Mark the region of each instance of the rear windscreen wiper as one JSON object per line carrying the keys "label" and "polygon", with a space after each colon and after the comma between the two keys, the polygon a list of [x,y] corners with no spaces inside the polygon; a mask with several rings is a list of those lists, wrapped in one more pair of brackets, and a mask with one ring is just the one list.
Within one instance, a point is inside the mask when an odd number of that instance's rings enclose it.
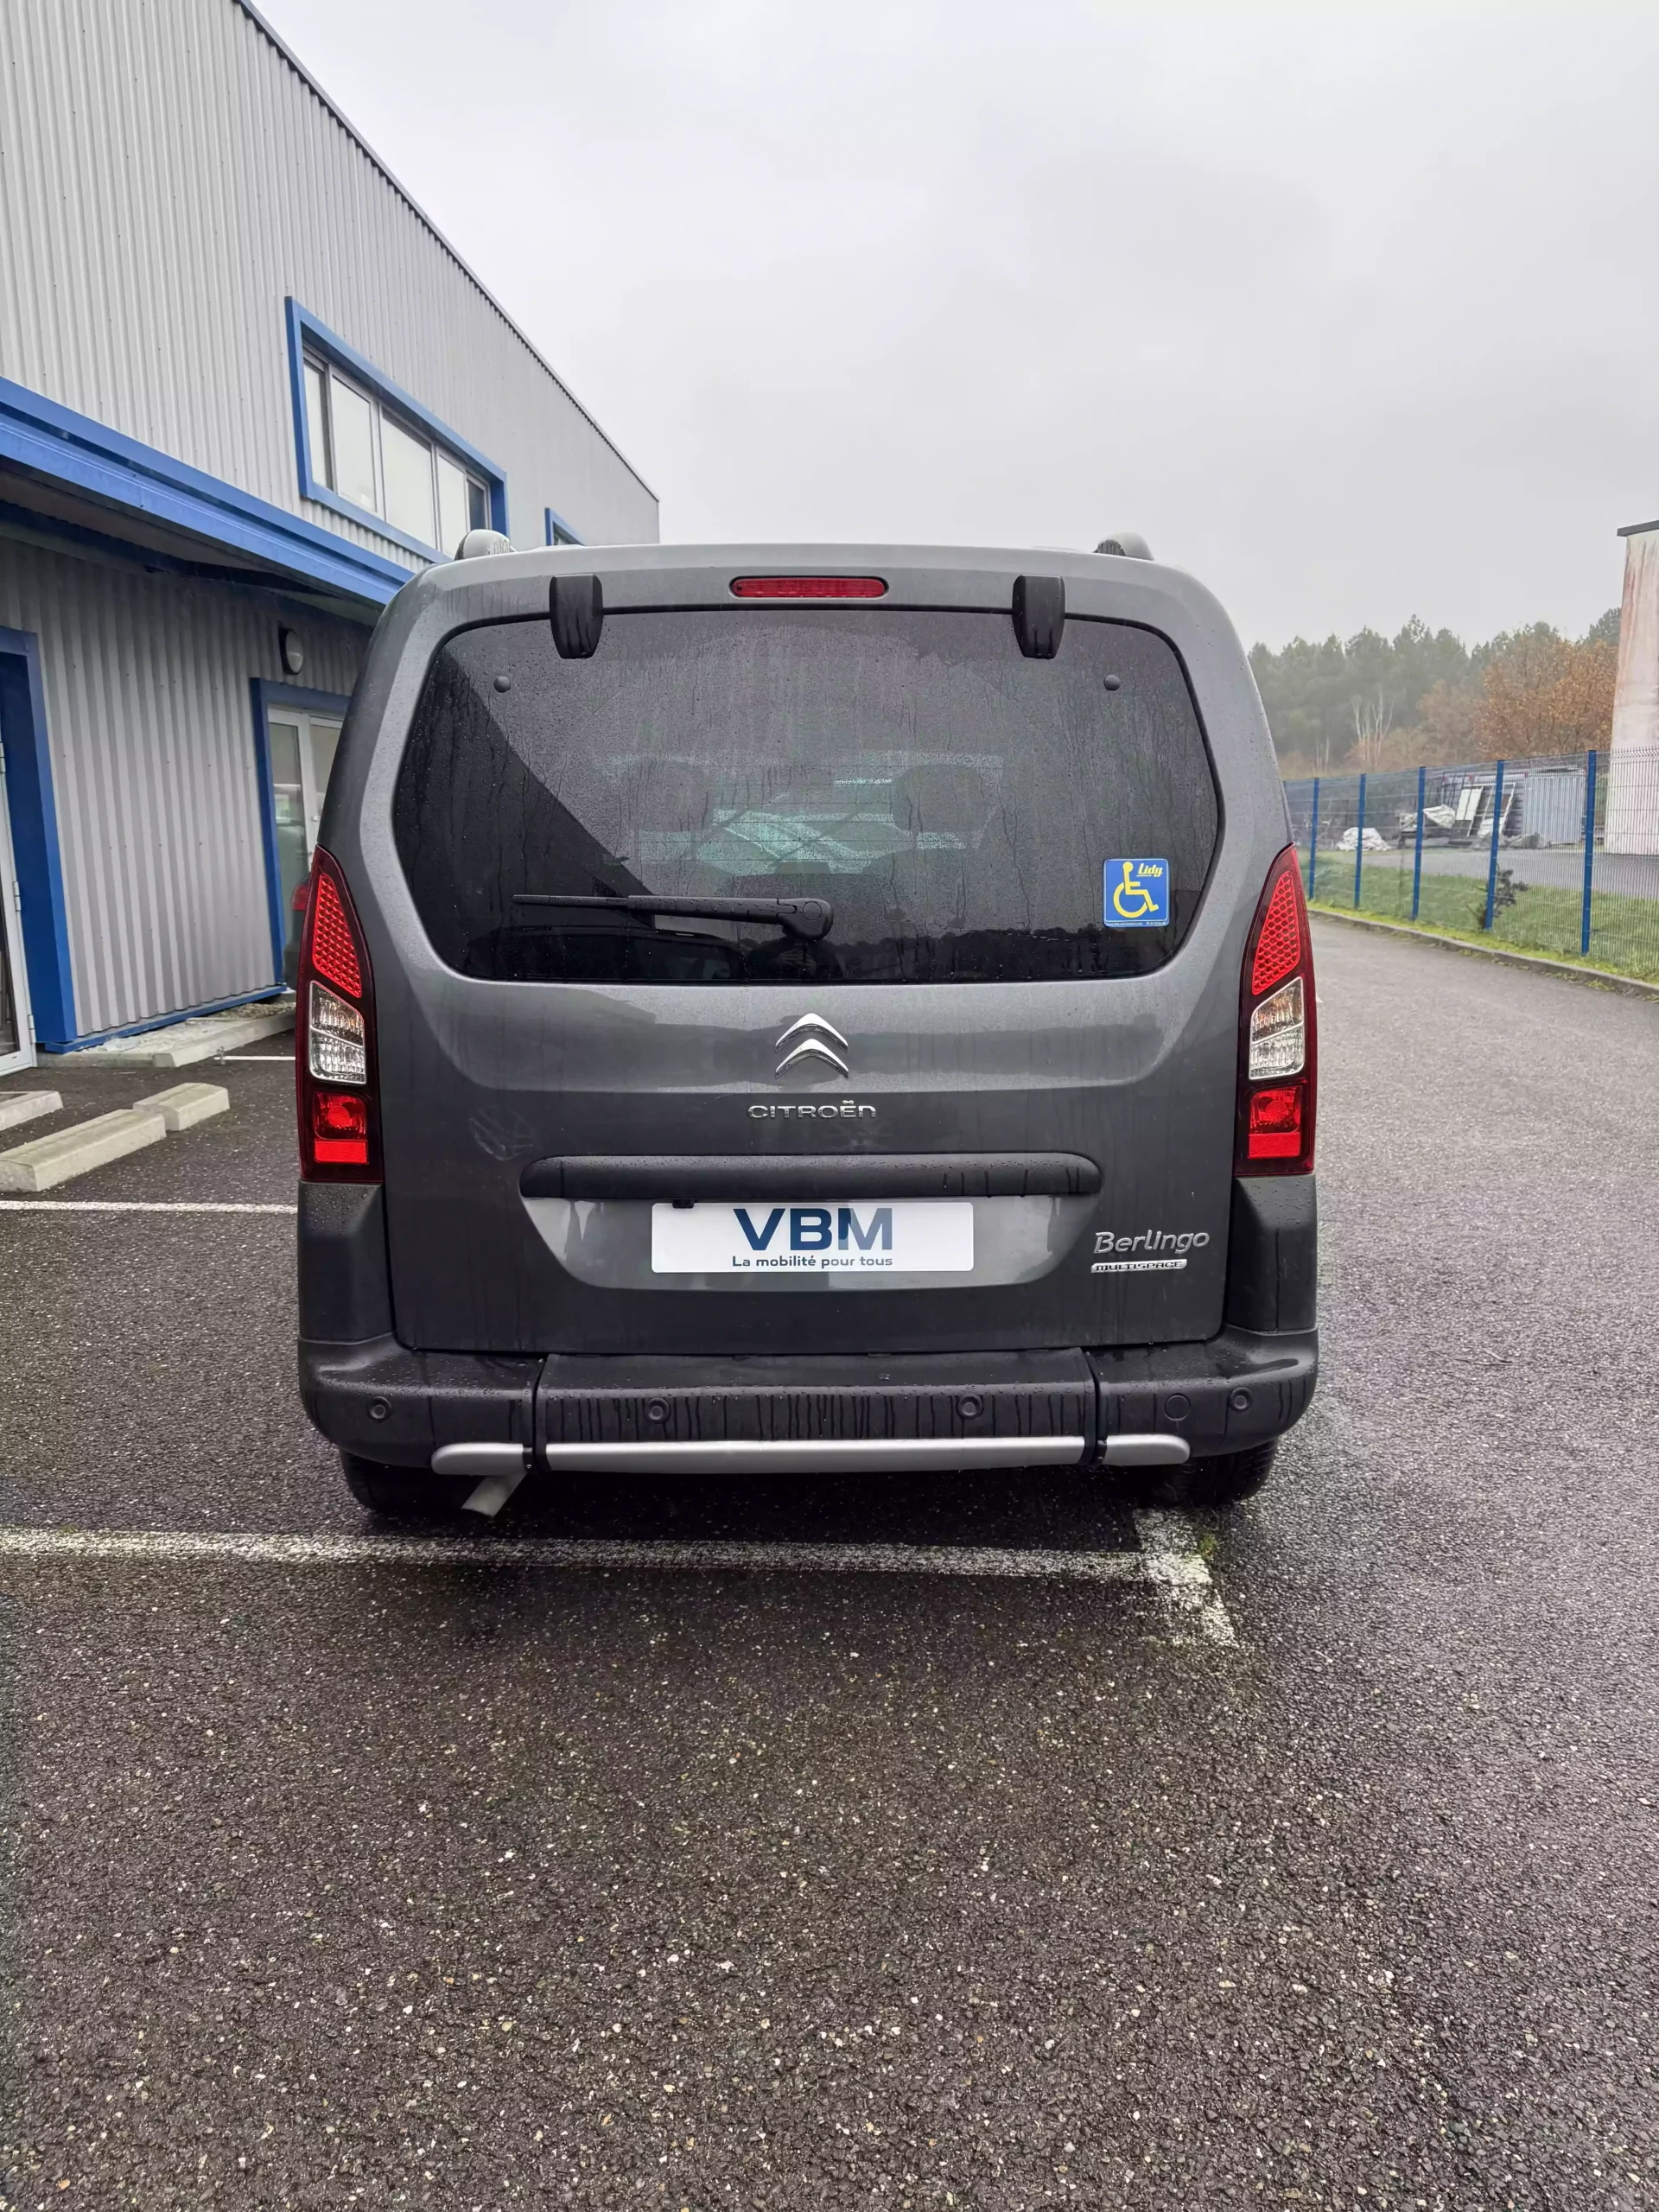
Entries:
{"label": "rear windscreen wiper", "polygon": [[817,939],[826,937],[833,925],[834,911],[830,902],[817,898],[702,898],[596,893],[589,894],[561,894],[514,893],[512,904],[549,908],[614,908],[639,914],[771,923],[802,938]]}

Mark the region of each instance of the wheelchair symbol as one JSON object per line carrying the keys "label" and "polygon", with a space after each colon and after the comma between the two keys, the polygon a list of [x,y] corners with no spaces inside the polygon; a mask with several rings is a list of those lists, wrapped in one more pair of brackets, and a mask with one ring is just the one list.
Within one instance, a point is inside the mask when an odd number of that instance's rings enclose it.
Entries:
{"label": "wheelchair symbol", "polygon": [[1126,861],[1123,865],[1123,879],[1114,889],[1113,904],[1117,915],[1127,919],[1140,919],[1155,912],[1159,904],[1151,889],[1146,883],[1134,880],[1132,874],[1133,863]]}
{"label": "wheelchair symbol", "polygon": [[1168,922],[1168,877],[1166,861],[1122,859],[1107,864],[1108,925],[1131,926],[1161,926]]}

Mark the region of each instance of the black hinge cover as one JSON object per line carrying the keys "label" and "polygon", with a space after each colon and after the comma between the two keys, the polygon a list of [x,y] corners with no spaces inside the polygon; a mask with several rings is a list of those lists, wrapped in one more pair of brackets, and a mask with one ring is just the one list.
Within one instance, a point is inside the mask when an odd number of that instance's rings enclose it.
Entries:
{"label": "black hinge cover", "polygon": [[557,575],[552,579],[550,589],[550,617],[556,650],[562,658],[591,658],[598,649],[603,621],[603,603],[601,580],[595,575]]}
{"label": "black hinge cover", "polygon": [[1020,575],[1014,582],[1012,605],[1014,624],[1022,655],[1032,658],[1053,658],[1058,652],[1066,617],[1064,578]]}

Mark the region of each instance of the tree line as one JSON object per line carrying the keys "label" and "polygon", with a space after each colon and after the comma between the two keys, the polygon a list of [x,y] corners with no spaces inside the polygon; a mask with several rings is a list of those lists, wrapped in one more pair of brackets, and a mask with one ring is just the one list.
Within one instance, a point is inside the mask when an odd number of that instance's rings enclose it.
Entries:
{"label": "tree line", "polygon": [[1606,745],[1611,727],[1619,619],[1614,607],[1575,640],[1542,622],[1470,646],[1446,628],[1433,631],[1414,616],[1391,639],[1369,628],[1347,639],[1293,640],[1277,653],[1260,643],[1249,654],[1285,776],[1294,778],[1332,772],[1435,766],[1522,755],[1563,755]]}

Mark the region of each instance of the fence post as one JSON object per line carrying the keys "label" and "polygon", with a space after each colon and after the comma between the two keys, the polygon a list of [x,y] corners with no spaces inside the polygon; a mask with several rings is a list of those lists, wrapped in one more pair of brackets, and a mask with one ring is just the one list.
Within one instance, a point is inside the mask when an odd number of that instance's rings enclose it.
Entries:
{"label": "fence post", "polygon": [[1489,932],[1492,928],[1494,920],[1500,825],[1502,821],[1504,762],[1501,758],[1496,764],[1493,817],[1491,840],[1487,893],[1484,926]]}
{"label": "fence post", "polygon": [[1307,897],[1310,903],[1313,900],[1315,891],[1315,861],[1318,832],[1320,779],[1316,776],[1313,781],[1312,810],[1307,882]]}
{"label": "fence post", "polygon": [[1366,773],[1361,772],[1358,781],[1356,856],[1353,906],[1357,912],[1361,906],[1362,877],[1365,821]]}
{"label": "fence post", "polygon": [[1418,779],[1412,918],[1414,923],[1419,918],[1424,828],[1423,823],[1426,786],[1426,766],[1420,766]]}
{"label": "fence post", "polygon": [[1586,793],[1585,823],[1585,848],[1581,931],[1581,957],[1588,957],[1591,945],[1594,829],[1598,762],[1598,752],[1592,747],[1586,755]]}

